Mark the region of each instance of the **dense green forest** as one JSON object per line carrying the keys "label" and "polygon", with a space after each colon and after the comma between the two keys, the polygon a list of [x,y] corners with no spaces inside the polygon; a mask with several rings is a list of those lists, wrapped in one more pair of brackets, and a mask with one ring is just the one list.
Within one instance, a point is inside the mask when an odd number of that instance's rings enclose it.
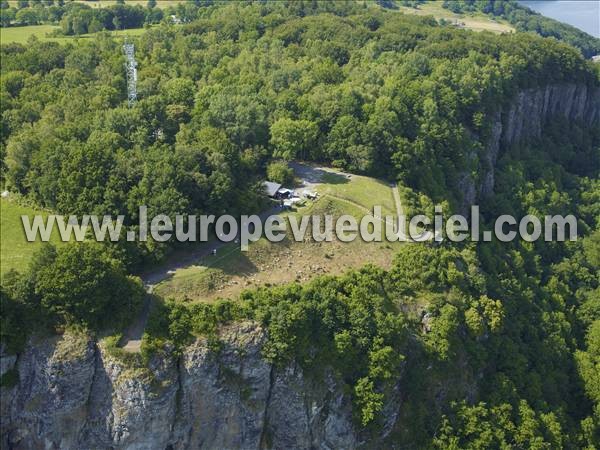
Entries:
{"label": "dense green forest", "polygon": [[[105,36],[75,44],[33,42],[26,46],[14,44],[2,46],[2,174],[9,188],[20,192],[39,205],[64,213],[124,214],[130,224],[137,222],[138,205],[148,205],[149,215],[185,212],[199,213],[248,212],[258,205],[265,166],[272,158],[298,158],[328,162],[352,171],[399,179],[436,200],[461,201],[457,186],[461,173],[477,170],[481,141],[490,130],[489,114],[521,88],[565,81],[594,84],[596,75],[574,49],[564,44],[524,34],[501,36],[469,33],[438,25],[432,18],[407,17],[353,3],[315,3],[269,4],[201,8],[203,17],[185,26],[163,26],[149,31],[137,41],[136,57],[139,63],[139,100],[132,109],[127,106],[121,43]],[[131,265],[158,258],[164,249],[151,243],[127,251]]]}
{"label": "dense green forest", "polygon": [[[141,203],[149,206],[149,215],[247,213],[259,209],[266,170],[286,171],[279,161],[305,159],[398,181],[435,201],[447,201],[455,210],[463,199],[459,181],[463,172],[480,173],[494,114],[520,90],[549,84],[578,83],[595,89],[599,84],[598,69],[569,44],[524,33],[501,35],[469,32],[438,24],[433,18],[409,16],[360,3],[278,2],[200,7],[196,19],[179,27],[163,23],[136,39],[139,101],[128,108],[121,42],[107,35],[63,45],[36,41],[1,46],[2,182],[9,190],[38,205],[66,214],[124,214],[133,228]],[[504,214],[576,214],[581,238],[576,242],[502,242],[403,246],[390,270],[369,266],[340,277],[322,277],[307,285],[298,284],[247,291],[240,300],[190,304],[158,299],[143,342],[143,355],[180,348],[199,335],[214,336],[219,324],[242,318],[256,319],[269,331],[264,356],[278,365],[294,360],[317,376],[324,365],[331,365],[352,394],[357,426],[376,434],[382,425],[386,397],[400,382],[404,396],[399,427],[387,438],[398,446],[417,448],[597,448],[600,442],[600,239],[599,128],[557,119],[547,126],[542,138],[504,149],[497,164],[495,193],[483,205],[484,218]],[[86,243],[44,248],[26,273],[9,273],[2,285],[2,340],[15,352],[24,345],[26,330],[59,329],[68,326],[120,331],[141,304],[143,288],[129,273],[164,256],[167,246],[151,242],[103,245]]]}

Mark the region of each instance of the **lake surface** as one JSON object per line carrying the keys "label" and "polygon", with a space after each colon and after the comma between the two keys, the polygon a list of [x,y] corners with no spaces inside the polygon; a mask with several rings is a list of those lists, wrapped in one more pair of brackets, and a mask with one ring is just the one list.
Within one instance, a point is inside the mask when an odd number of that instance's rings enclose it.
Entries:
{"label": "lake surface", "polygon": [[519,3],[546,16],[574,26],[588,33],[593,36],[600,38],[600,0],[537,0],[535,1],[529,0],[527,1],[519,1]]}

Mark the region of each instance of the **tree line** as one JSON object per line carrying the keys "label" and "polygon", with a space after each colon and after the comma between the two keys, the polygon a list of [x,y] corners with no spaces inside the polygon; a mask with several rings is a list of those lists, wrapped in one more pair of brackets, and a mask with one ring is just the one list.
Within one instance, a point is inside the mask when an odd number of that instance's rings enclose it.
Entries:
{"label": "tree line", "polygon": [[97,7],[93,0],[86,3],[60,0],[20,0],[16,5],[11,7],[7,0],[3,0],[0,4],[0,27],[52,24],[60,25],[60,32],[65,35],[78,35],[106,30],[114,30],[138,28],[147,25],[156,24],[162,21],[173,22],[188,22],[197,17],[201,8],[212,5],[212,0],[201,0],[185,2],[174,2],[163,9],[158,7],[156,0],[149,0],[145,7],[139,4],[133,5],[128,4],[123,0],[119,0],[113,5]]}

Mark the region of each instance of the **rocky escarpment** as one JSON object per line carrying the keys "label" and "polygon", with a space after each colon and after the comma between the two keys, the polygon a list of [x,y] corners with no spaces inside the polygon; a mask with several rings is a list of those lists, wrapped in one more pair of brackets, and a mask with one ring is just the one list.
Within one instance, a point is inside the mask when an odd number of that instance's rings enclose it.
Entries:
{"label": "rocky escarpment", "polygon": [[[186,349],[178,360],[162,357],[151,361],[149,369],[131,369],[90,338],[67,335],[29,344],[17,361],[19,380],[15,387],[2,389],[2,449],[163,449],[356,448],[360,441],[352,423],[350,398],[332,374],[326,373],[317,378],[308,376],[296,365],[278,369],[264,359],[261,353],[266,334],[257,324],[247,322],[229,326],[221,331],[219,351],[213,350],[206,340],[200,339]],[[388,405],[389,410],[398,411],[397,405]]]}
{"label": "rocky escarpment", "polygon": [[557,118],[563,118],[573,123],[579,123],[586,126],[600,126],[600,87],[590,87],[584,84],[559,84],[521,91],[505,106],[497,111],[492,118],[491,132],[482,155],[480,181],[462,178],[461,183],[461,189],[463,193],[463,210],[468,210],[471,205],[491,194],[494,188],[494,170],[498,157],[503,150],[515,144],[541,137],[545,126],[550,121]]}

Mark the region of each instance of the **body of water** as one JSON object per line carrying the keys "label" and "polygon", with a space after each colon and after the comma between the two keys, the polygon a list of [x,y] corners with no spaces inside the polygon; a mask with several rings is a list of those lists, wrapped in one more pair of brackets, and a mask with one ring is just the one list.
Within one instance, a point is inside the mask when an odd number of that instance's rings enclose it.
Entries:
{"label": "body of water", "polygon": [[593,36],[600,38],[600,0],[529,0],[527,1],[519,1],[519,3],[543,15],[574,26],[588,33]]}

